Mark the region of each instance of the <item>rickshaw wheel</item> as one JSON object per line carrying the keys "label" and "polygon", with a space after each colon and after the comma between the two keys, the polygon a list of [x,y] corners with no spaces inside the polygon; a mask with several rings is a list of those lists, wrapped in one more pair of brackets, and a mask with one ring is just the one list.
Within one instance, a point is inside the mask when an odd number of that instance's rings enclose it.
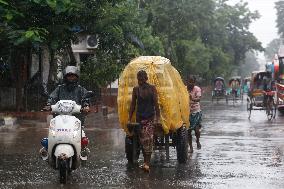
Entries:
{"label": "rickshaw wheel", "polygon": [[266,111],[267,117],[269,121],[272,120],[273,116],[273,112],[272,108],[268,108],[267,106],[268,109]]}
{"label": "rickshaw wheel", "polygon": [[226,95],[225,99],[226,97],[226,104],[228,104],[228,95]]}
{"label": "rickshaw wheel", "polygon": [[278,109],[277,104],[277,102],[276,104],[274,100],[274,114],[273,118],[275,119],[277,110]]}
{"label": "rickshaw wheel", "polygon": [[270,98],[267,99],[266,112],[268,120],[273,120],[271,119],[275,118],[276,111],[275,106],[274,100],[269,100]]}
{"label": "rickshaw wheel", "polygon": [[248,118],[249,120],[251,116],[252,106],[251,100],[250,102],[248,98],[247,107],[248,114]]}
{"label": "rickshaw wheel", "polygon": [[252,118],[251,117],[251,107],[249,110],[249,115],[248,119]]}

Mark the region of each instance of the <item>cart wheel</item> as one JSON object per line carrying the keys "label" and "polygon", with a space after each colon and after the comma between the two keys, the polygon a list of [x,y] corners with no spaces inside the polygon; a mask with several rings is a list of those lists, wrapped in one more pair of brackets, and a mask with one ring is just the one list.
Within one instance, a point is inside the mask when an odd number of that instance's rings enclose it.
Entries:
{"label": "cart wheel", "polygon": [[179,163],[185,163],[187,162],[188,154],[188,132],[186,128],[186,127],[183,126],[177,130],[176,139],[176,144],[177,158]]}
{"label": "cart wheel", "polygon": [[266,114],[269,121],[273,119],[274,115],[274,103],[273,98],[272,100],[269,96],[267,99],[266,106]]}
{"label": "cart wheel", "polygon": [[273,118],[275,119],[276,117],[278,106],[277,107],[277,102],[274,101],[276,100],[273,101],[274,107],[273,105],[274,109],[274,114]]}
{"label": "cart wheel", "polygon": [[267,107],[266,112],[267,117],[269,121],[272,120],[273,116],[273,111],[271,107]]}
{"label": "cart wheel", "polygon": [[228,104],[228,95],[226,95],[225,99],[226,97],[226,104]]}
{"label": "cart wheel", "polygon": [[249,102],[247,104],[248,118],[249,120],[251,118],[252,104],[253,103]]}
{"label": "cart wheel", "polygon": [[169,162],[169,137],[170,139],[169,134],[168,134],[166,135],[165,136],[165,143],[166,157],[167,162]]}
{"label": "cart wheel", "polygon": [[139,144],[138,137],[134,135],[133,137],[127,136],[126,135],[125,142],[125,149],[126,157],[128,161],[128,163],[132,163],[130,164],[137,162],[140,154],[140,149]]}
{"label": "cart wheel", "polygon": [[248,119],[252,118],[251,117],[251,114],[252,108],[250,107],[249,111],[249,115]]}

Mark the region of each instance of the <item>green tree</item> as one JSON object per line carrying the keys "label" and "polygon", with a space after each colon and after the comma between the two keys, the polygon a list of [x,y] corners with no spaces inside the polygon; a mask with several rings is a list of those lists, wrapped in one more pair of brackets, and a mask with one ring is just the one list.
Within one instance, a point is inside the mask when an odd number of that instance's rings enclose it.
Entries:
{"label": "green tree", "polygon": [[260,16],[257,12],[251,12],[247,7],[247,3],[242,2],[232,6],[227,5],[225,0],[221,1],[209,0],[178,0],[174,1],[168,0],[160,0],[152,1],[144,1],[144,9],[148,14],[148,24],[152,26],[154,35],[157,35],[162,41],[165,53],[165,56],[169,58],[177,69],[181,71],[184,77],[189,73],[198,74],[208,79],[217,75],[228,76],[242,64],[244,63],[246,51],[254,50],[263,50],[261,44],[249,30],[249,25]]}
{"label": "green tree", "polygon": [[216,7],[215,15],[216,17],[216,21],[212,23],[214,29],[213,30],[211,36],[212,36],[208,42],[211,45],[218,46],[225,53],[230,65],[231,69],[227,69],[227,74],[225,70],[224,72],[228,75],[244,63],[246,55],[246,53],[252,50],[258,50],[262,51],[263,49],[260,42],[256,38],[249,30],[249,26],[254,20],[258,19],[260,15],[256,12],[251,12],[248,8],[246,3],[240,2],[233,6],[226,5],[226,1],[219,1]]}
{"label": "green tree", "polygon": [[246,53],[245,63],[244,64],[240,66],[239,72],[239,76],[240,74],[243,78],[245,77],[249,77],[251,74],[251,72],[259,70],[260,66],[257,60],[256,53],[251,51]]}
{"label": "green tree", "polygon": [[278,53],[279,48],[281,44],[281,40],[279,39],[273,39],[267,46],[265,49],[265,50],[264,54],[267,61],[269,62],[269,61],[271,62],[275,55],[276,54]]}
{"label": "green tree", "polygon": [[[21,74],[18,74],[22,68],[23,62],[26,66],[30,60],[30,56],[32,51],[47,47],[49,51],[51,63],[51,70],[55,71],[56,65],[54,61],[54,57],[58,52],[67,51],[70,60],[69,65],[75,65],[75,59],[72,52],[71,44],[78,42],[77,35],[73,28],[78,28],[88,34],[96,34],[99,38],[99,46],[96,55],[100,63],[106,62],[113,67],[117,67],[116,71],[109,73],[114,79],[116,77],[124,65],[132,58],[140,54],[162,54],[160,38],[151,35],[152,27],[146,27],[143,20],[140,21],[138,17],[139,13],[137,3],[132,1],[124,0],[113,1],[113,0],[98,1],[80,0],[63,0],[59,1],[51,0],[33,0],[25,1],[9,0],[11,1],[0,0],[0,16],[2,21],[0,25],[0,42],[6,44],[6,51],[15,59],[11,59],[15,79],[16,78],[18,91],[17,99],[22,99],[20,91],[24,84]],[[16,104],[22,104],[20,101]]]}
{"label": "green tree", "polygon": [[277,17],[276,21],[278,30],[278,33],[282,39],[284,36],[284,1],[279,0],[279,1],[275,3],[275,7],[277,11]]}

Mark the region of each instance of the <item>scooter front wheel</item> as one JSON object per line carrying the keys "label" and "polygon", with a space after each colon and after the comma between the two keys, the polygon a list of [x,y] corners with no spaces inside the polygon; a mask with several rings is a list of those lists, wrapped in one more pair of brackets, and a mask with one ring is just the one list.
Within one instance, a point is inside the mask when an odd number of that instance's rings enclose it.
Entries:
{"label": "scooter front wheel", "polygon": [[67,183],[68,173],[69,168],[68,167],[68,161],[66,160],[60,160],[59,163],[59,172],[60,182],[61,184],[65,184]]}

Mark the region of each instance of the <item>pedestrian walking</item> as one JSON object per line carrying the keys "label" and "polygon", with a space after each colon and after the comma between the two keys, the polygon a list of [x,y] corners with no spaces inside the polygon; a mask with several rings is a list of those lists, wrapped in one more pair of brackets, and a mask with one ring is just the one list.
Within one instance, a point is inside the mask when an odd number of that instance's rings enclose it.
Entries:
{"label": "pedestrian walking", "polygon": [[202,113],[200,105],[200,100],[202,95],[201,92],[201,88],[196,85],[196,79],[194,76],[190,76],[187,82],[187,88],[189,93],[190,103],[190,127],[188,131],[189,137],[189,145],[190,149],[189,152],[192,153],[193,153],[192,139],[192,131],[195,131],[196,141],[197,145],[197,149],[201,149],[200,136],[200,132],[202,117]]}

